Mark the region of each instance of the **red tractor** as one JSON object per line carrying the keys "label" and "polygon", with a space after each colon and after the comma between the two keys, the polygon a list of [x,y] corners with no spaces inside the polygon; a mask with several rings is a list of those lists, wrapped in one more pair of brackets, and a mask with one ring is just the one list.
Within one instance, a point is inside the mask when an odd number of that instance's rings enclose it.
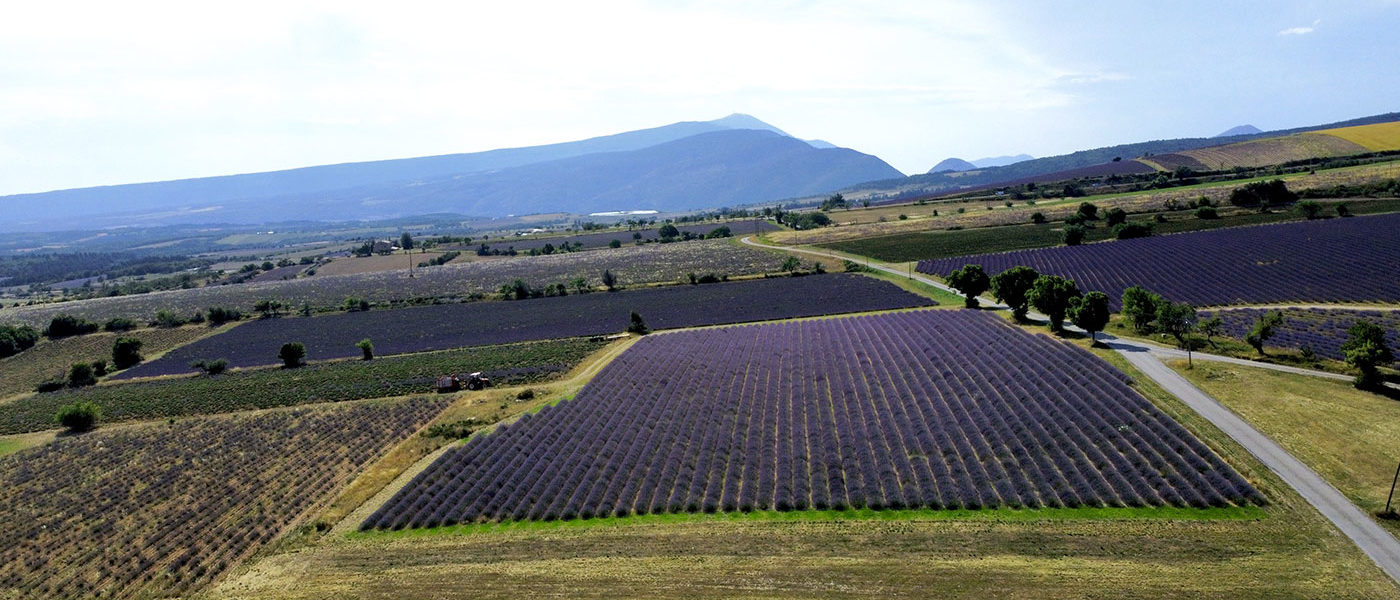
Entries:
{"label": "red tractor", "polygon": [[491,385],[491,380],[480,372],[463,375],[449,375],[438,378],[436,385],[436,390],[441,393],[458,391],[463,388],[474,391],[483,389]]}

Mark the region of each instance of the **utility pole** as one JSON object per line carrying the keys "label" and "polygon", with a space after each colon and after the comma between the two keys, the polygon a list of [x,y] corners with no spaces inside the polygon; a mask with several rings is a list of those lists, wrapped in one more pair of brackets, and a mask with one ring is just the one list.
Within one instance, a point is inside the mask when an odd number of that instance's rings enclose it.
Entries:
{"label": "utility pole", "polygon": [[1398,464],[1395,476],[1394,475],[1391,489],[1387,499],[1385,514],[1395,514],[1391,506],[1391,502],[1394,497],[1397,481],[1400,481],[1400,464]]}

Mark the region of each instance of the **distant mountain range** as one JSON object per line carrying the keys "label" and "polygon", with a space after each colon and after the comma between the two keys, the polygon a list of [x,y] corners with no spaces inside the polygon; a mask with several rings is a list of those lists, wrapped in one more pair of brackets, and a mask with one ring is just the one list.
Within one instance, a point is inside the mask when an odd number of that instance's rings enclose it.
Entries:
{"label": "distant mountain range", "polygon": [[750,115],[735,114],[712,121],[691,121],[572,142],[471,153],[319,166],[271,172],[66,190],[0,197],[0,203],[7,215],[0,230],[23,231],[187,223],[256,223],[293,220],[383,219],[436,212],[492,217],[540,212],[590,212],[639,209],[677,211],[821,194],[865,181],[903,177],[901,173],[878,158],[816,140],[803,142]]}
{"label": "distant mountain range", "polygon": [[[1109,170],[1122,170],[1130,167],[1150,172],[1155,168],[1144,163],[1131,160],[1140,157],[1150,161],[1155,157],[1222,145],[1324,130],[1400,121],[1400,113],[1388,113],[1327,124],[1223,137],[1166,139],[1118,145],[1078,151],[1069,154],[1031,159],[1002,166],[979,168],[971,172],[933,172],[877,182],[868,182],[844,191],[860,191],[906,198],[970,189],[1037,181],[1043,178],[1062,179],[1083,175],[1102,174]],[[1106,168],[1111,162],[1114,168]]]}
{"label": "distant mountain range", "polygon": [[948,158],[940,162],[927,172],[929,173],[954,172],[968,171],[983,168],[1004,166],[1020,162],[1034,159],[1034,157],[1026,154],[1020,154],[1012,156],[1005,156],[989,157],[968,161],[958,158]]}
{"label": "distant mountain range", "polygon": [[1263,133],[1263,131],[1252,125],[1246,124],[1233,127],[1213,137],[1217,138],[1228,137],[1248,135]]}

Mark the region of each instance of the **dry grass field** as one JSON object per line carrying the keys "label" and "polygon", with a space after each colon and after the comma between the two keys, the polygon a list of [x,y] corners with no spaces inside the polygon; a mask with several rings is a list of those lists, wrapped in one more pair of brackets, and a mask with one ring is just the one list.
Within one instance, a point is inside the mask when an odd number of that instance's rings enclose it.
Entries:
{"label": "dry grass field", "polygon": [[[374,273],[392,271],[408,271],[411,264],[417,270],[416,264],[440,257],[444,252],[429,251],[421,253],[416,251],[411,255],[405,255],[401,253],[363,257],[338,257],[330,262],[317,267],[317,274],[330,276]],[[467,262],[477,257],[464,253],[451,262],[455,264]]]}
{"label": "dry grass field", "polygon": [[1356,155],[1367,152],[1368,148],[1340,137],[1316,133],[1303,133],[1287,136],[1254,140],[1220,146],[1183,151],[1178,153],[1195,159],[1210,169],[1223,170],[1238,167],[1256,167],[1286,163],[1290,161],[1321,157]]}
{"label": "dry grass field", "polygon": [[143,342],[141,353],[148,361],[169,350],[223,330],[198,325],[166,329],[155,328],[138,330],[119,334],[103,332],[54,340],[42,339],[34,347],[19,354],[0,360],[0,400],[33,391],[38,383],[51,378],[65,375],[70,364],[104,359],[111,362],[112,347],[118,336],[135,337]]}
{"label": "dry grass field", "polygon": [[[1183,376],[1245,418],[1322,476],[1366,512],[1373,514],[1383,509],[1400,456],[1400,402],[1375,394],[1354,389],[1349,383],[1235,365],[1197,361],[1193,369],[1186,369],[1184,364],[1173,365]],[[1399,536],[1400,520],[1378,520]]]}

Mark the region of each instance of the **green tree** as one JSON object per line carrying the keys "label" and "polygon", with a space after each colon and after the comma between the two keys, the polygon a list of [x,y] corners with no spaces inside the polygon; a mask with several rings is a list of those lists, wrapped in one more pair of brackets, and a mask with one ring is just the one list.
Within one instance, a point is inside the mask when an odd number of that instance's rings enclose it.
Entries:
{"label": "green tree", "polygon": [[1097,344],[1096,334],[1104,329],[1110,319],[1109,297],[1102,292],[1092,291],[1081,297],[1072,299],[1068,311],[1068,315],[1072,323],[1091,334],[1091,344]]}
{"label": "green tree", "polygon": [[1047,222],[1047,218],[1045,216],[1042,212],[1034,212],[1031,216],[1031,222],[1034,224],[1044,224]]}
{"label": "green tree", "polygon": [[211,326],[216,326],[221,325],[227,322],[240,320],[243,316],[238,310],[217,306],[208,308],[208,320]]}
{"label": "green tree", "polygon": [[1322,204],[1310,200],[1299,202],[1296,206],[1300,213],[1304,215],[1306,219],[1312,220],[1321,217],[1323,210]]}
{"label": "green tree", "polygon": [[1297,200],[1297,194],[1288,189],[1282,180],[1276,179],[1267,182],[1259,181],[1250,183],[1240,188],[1233,190],[1229,198],[1229,202],[1234,205],[1244,207],[1257,207],[1262,211],[1273,205],[1287,204]]}
{"label": "green tree", "polygon": [[846,208],[848,207],[847,203],[842,194],[836,193],[824,200],[820,207],[820,210],[827,211],[839,208]]}
{"label": "green tree", "polygon": [[1127,219],[1127,212],[1121,208],[1115,208],[1107,211],[1105,221],[1106,226],[1111,227],[1125,223]]}
{"label": "green tree", "polygon": [[1197,317],[1195,309],[1192,305],[1185,303],[1164,302],[1159,304],[1155,321],[1160,330],[1176,339],[1179,347],[1188,350],[1188,365],[1191,365],[1191,347],[1186,335],[1193,331],[1196,325]]}
{"label": "green tree", "polygon": [[1214,348],[1218,346],[1213,342],[1213,337],[1223,334],[1223,321],[1221,317],[1216,315],[1199,322],[1197,326],[1197,330],[1206,337],[1207,342]]}
{"label": "green tree", "polygon": [[34,346],[40,337],[38,332],[33,328],[27,325],[0,325],[0,358],[11,356]]}
{"label": "green tree", "polygon": [[575,293],[581,294],[591,292],[592,288],[588,283],[586,278],[582,277],[577,277],[570,280],[569,284],[575,291]]}
{"label": "green tree", "polygon": [[67,314],[59,314],[51,319],[48,327],[44,330],[44,335],[52,339],[92,333],[100,329],[98,324],[79,317]]}
{"label": "green tree", "polygon": [[406,250],[412,250],[415,246],[414,240],[408,232],[402,232],[400,239],[400,247]]}
{"label": "green tree", "polygon": [[1391,363],[1395,358],[1385,339],[1385,330],[1379,326],[1366,320],[1359,320],[1348,329],[1348,338],[1340,348],[1348,364],[1357,368],[1361,372],[1354,381],[1356,388],[1372,390],[1380,389],[1384,381],[1378,370],[1378,366]]}
{"label": "green tree", "polygon": [[1075,283],[1071,280],[1055,275],[1041,275],[1035,281],[1027,295],[1028,300],[1032,306],[1049,318],[1050,329],[1057,332],[1063,330],[1063,323],[1071,301],[1081,295]]}
{"label": "green tree", "polygon": [[1264,346],[1270,338],[1274,336],[1277,327],[1282,326],[1283,316],[1280,311],[1272,311],[1264,314],[1256,321],[1251,330],[1245,337],[1245,341],[1261,355],[1265,355]]}
{"label": "green tree", "polygon": [[670,223],[666,223],[659,229],[658,234],[662,241],[668,241],[672,240],[680,235],[678,228],[674,225]]}
{"label": "green tree", "polygon": [[129,368],[138,364],[143,360],[140,350],[143,344],[142,340],[130,337],[118,337],[114,342],[112,350],[112,361],[114,368],[119,370]]}
{"label": "green tree", "polygon": [[1086,229],[1082,225],[1072,224],[1064,227],[1062,237],[1064,244],[1068,246],[1076,246],[1081,244],[1086,234]]}
{"label": "green tree", "polygon": [[343,304],[344,310],[348,312],[365,311],[369,310],[370,306],[368,301],[362,298],[356,297],[347,297]]}
{"label": "green tree", "polygon": [[639,313],[633,310],[630,314],[630,319],[629,324],[626,330],[627,332],[639,335],[644,335],[650,332],[650,330]]}
{"label": "green tree", "polygon": [[965,307],[970,308],[976,308],[980,305],[976,297],[988,290],[991,286],[991,280],[980,265],[968,264],[948,274],[947,281],[949,285],[960,292],[965,296]]}
{"label": "green tree", "polygon": [[278,358],[283,361],[284,368],[296,368],[303,365],[306,354],[305,346],[299,342],[290,342],[282,345],[279,351]]}
{"label": "green tree", "polygon": [[254,310],[260,312],[263,318],[271,318],[280,315],[284,305],[279,300],[266,299],[258,300],[254,305]]}
{"label": "green tree", "polygon": [[198,370],[203,374],[208,376],[212,376],[220,374],[226,371],[227,367],[227,360],[222,358],[210,361],[200,360],[191,362],[190,366]]}
{"label": "green tree", "polygon": [[601,280],[603,284],[608,291],[615,291],[617,288],[617,279],[609,270],[605,269],[601,277]]}
{"label": "green tree", "polygon": [[1156,317],[1159,305],[1165,303],[1164,299],[1159,295],[1146,290],[1138,286],[1132,286],[1124,290],[1121,299],[1121,308],[1120,313],[1137,334],[1146,334],[1152,332],[1152,324]]}
{"label": "green tree", "polygon": [[1098,206],[1088,202],[1084,202],[1079,205],[1076,214],[1086,221],[1098,220]]}
{"label": "green tree", "polygon": [[101,419],[102,412],[99,406],[91,402],[81,402],[61,407],[55,416],[55,421],[74,433],[79,433],[89,431],[95,428],[97,424]]}
{"label": "green tree", "polygon": [[799,259],[794,256],[789,255],[784,260],[780,267],[781,271],[789,273],[797,271],[801,265]]}
{"label": "green tree", "polygon": [[614,249],[621,248],[622,244],[621,240],[614,239],[609,242],[609,247]]}
{"label": "green tree", "polygon": [[75,388],[95,385],[97,382],[91,363],[75,363],[70,366],[68,378],[68,386]]}
{"label": "green tree", "polygon": [[1219,215],[1216,208],[1208,206],[1201,206],[1196,209],[1194,214],[1196,218],[1204,220],[1211,220],[1218,219]]}
{"label": "green tree", "polygon": [[1149,237],[1153,231],[1153,227],[1151,223],[1126,223],[1117,226],[1114,230],[1116,238],[1122,240]]}
{"label": "green tree", "polygon": [[362,360],[368,361],[374,359],[374,346],[369,338],[365,338],[356,343],[356,347],[362,351]]}
{"label": "green tree", "polygon": [[1017,320],[1024,320],[1028,309],[1028,294],[1039,275],[1035,270],[1025,266],[1016,266],[992,277],[990,281],[992,293],[998,301],[1007,305]]}

